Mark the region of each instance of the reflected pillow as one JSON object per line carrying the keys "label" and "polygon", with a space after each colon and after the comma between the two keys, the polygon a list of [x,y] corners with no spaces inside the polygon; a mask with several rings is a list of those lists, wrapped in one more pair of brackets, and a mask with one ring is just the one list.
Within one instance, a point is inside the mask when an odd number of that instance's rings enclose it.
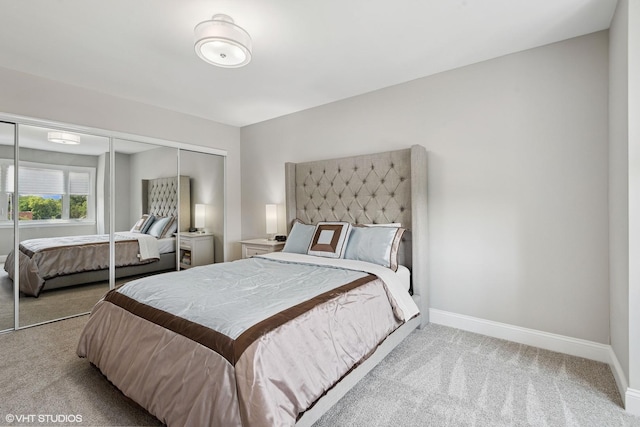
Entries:
{"label": "reflected pillow", "polygon": [[150,214],[144,214],[134,225],[129,232],[140,233],[145,233],[148,231],[155,219],[155,216]]}
{"label": "reflected pillow", "polygon": [[306,224],[296,219],[288,236],[282,252],[306,254],[315,230],[315,226],[313,225]]}
{"label": "reflected pillow", "polygon": [[319,222],[316,226],[306,254],[317,256],[333,258],[341,258],[343,257],[351,229],[351,224],[346,222]]}
{"label": "reflected pillow", "polygon": [[377,225],[373,227],[369,226],[357,226],[353,227],[346,250],[344,258],[349,259],[364,261],[380,265],[391,269],[396,272],[398,268],[398,252],[402,236],[405,230],[402,227]]}
{"label": "reflected pillow", "polygon": [[169,231],[174,224],[176,218],[172,217],[157,217],[147,232],[147,234],[151,235],[158,238],[166,237],[168,235]]}
{"label": "reflected pillow", "polygon": [[166,237],[170,237],[174,235],[173,234],[177,232],[178,224],[177,218],[173,217],[172,217],[171,226],[167,229],[166,233],[163,233],[162,238]]}

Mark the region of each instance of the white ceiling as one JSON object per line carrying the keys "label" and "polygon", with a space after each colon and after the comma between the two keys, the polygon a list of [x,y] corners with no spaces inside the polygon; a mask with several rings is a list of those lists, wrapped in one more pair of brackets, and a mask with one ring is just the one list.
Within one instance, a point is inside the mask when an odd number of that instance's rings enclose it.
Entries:
{"label": "white ceiling", "polygon": [[[617,0],[396,0],[229,0],[210,1],[184,0],[0,0],[0,66],[235,126],[247,125],[473,63],[609,28]],[[228,14],[252,35],[253,57],[251,63],[241,69],[223,69],[204,63],[193,51],[193,28],[197,23],[210,18],[215,12]]]}

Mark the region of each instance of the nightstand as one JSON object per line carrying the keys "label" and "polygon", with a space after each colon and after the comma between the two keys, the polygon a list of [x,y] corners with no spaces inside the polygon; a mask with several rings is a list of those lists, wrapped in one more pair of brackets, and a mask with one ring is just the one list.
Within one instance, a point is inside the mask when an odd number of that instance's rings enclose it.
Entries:
{"label": "nightstand", "polygon": [[186,269],[192,267],[214,263],[214,252],[213,233],[199,233],[179,232],[180,242],[180,269]]}
{"label": "nightstand", "polygon": [[252,239],[250,240],[245,240],[240,242],[242,245],[242,259],[253,257],[252,256],[281,251],[284,248],[285,242],[273,241],[265,239]]}

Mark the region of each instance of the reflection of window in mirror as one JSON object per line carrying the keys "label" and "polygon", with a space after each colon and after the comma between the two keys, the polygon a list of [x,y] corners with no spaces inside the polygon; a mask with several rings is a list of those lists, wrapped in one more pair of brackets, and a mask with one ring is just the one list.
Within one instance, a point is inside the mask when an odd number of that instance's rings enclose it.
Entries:
{"label": "reflection of window in mirror", "polygon": [[13,208],[12,210],[13,202],[13,185],[14,167],[12,158],[0,158],[0,221],[12,221]]}
{"label": "reflection of window in mirror", "polygon": [[[28,162],[21,162],[19,171],[20,193],[17,201],[19,209],[19,221],[46,221],[50,223],[59,222],[95,220],[95,184],[96,167],[78,167]],[[7,169],[9,178],[5,189],[9,208],[14,200],[14,185],[13,180],[14,166],[10,165]]]}
{"label": "reflection of window in mirror", "polygon": [[[18,183],[14,182],[14,165],[6,166],[9,178],[5,188],[7,204],[15,204],[18,212],[20,245],[28,256],[21,258],[21,262],[28,262],[29,269],[20,268],[19,325],[26,326],[88,312],[108,289],[109,237],[105,233],[105,198],[108,194],[109,170],[109,139],[105,137],[28,125],[19,125],[19,140]],[[51,138],[51,135],[69,137],[73,144],[61,143]],[[86,249],[92,245],[98,250],[73,252],[74,256],[66,255],[79,248]],[[38,253],[37,258],[29,255]]]}

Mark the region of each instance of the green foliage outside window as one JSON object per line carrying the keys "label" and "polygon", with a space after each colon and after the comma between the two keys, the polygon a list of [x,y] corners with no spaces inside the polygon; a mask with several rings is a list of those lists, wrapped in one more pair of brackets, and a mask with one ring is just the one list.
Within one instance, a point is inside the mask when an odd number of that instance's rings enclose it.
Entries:
{"label": "green foliage outside window", "polygon": [[24,220],[37,220],[60,219],[62,214],[62,200],[60,199],[45,198],[41,196],[28,195],[30,196],[19,196],[19,219]]}
{"label": "green foliage outside window", "polygon": [[72,219],[86,219],[87,215],[87,195],[70,195],[70,210],[69,217]]}
{"label": "green foliage outside window", "polygon": [[[47,198],[35,195],[30,195],[26,196],[20,196],[19,201],[19,220],[49,220],[62,218],[62,197],[52,198]],[[88,210],[87,207],[87,195],[71,195],[69,198],[69,219],[86,219]],[[9,212],[11,212],[11,200],[9,200]]]}

